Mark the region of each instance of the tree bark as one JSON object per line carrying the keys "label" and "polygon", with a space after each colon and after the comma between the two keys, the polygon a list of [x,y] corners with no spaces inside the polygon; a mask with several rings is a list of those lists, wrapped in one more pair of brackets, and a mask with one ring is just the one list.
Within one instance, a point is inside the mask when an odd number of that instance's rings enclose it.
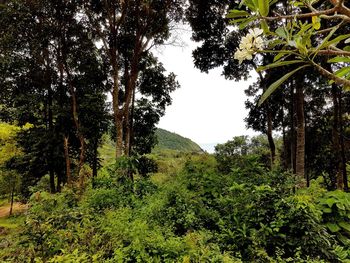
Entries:
{"label": "tree bark", "polygon": [[66,170],[66,176],[67,184],[70,188],[72,185],[71,170],[70,165],[69,148],[69,139],[66,135],[64,138],[64,147]]}
{"label": "tree bark", "polygon": [[343,179],[343,183],[344,191],[348,192],[349,191],[348,184],[348,180],[346,166],[347,161],[346,159],[345,150],[344,133],[343,118],[342,99],[342,94],[340,89],[339,92],[339,118],[340,134],[341,154],[341,164]]}
{"label": "tree bark", "polygon": [[[296,174],[301,180],[305,180],[305,128],[304,105],[304,94],[303,90],[302,83],[298,81],[296,84],[296,114],[297,130],[296,153]],[[305,185],[302,183],[301,188]]]}
{"label": "tree bark", "polygon": [[14,195],[15,189],[15,185],[12,186],[11,197],[11,201],[9,215],[11,216],[13,212]]}
{"label": "tree bark", "polygon": [[268,107],[267,112],[267,134],[270,150],[270,157],[271,165],[270,163],[271,169],[273,169],[274,163],[275,161],[276,149],[272,134],[272,118],[270,109]]}
{"label": "tree bark", "polygon": [[343,175],[341,169],[341,157],[340,138],[341,136],[339,132],[340,131],[339,124],[339,103],[338,88],[336,84],[332,84],[331,93],[332,93],[333,107],[333,115],[332,136],[332,140],[333,156],[332,161],[333,163],[331,164],[333,168],[331,172],[332,176],[332,187],[336,187],[338,189],[343,189]]}
{"label": "tree bark", "polygon": [[291,86],[291,96],[290,115],[291,128],[290,131],[290,168],[291,170],[295,175],[296,171],[295,159],[296,153],[296,145],[295,126],[295,103],[294,88],[292,84]]}

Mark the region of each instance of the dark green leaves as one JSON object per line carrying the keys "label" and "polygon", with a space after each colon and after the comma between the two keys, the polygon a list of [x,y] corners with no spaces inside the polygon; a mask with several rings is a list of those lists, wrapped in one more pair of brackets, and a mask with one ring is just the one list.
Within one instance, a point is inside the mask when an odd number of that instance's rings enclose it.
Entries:
{"label": "dark green leaves", "polygon": [[280,86],[289,78],[298,71],[310,65],[304,65],[286,74],[281,78],[269,86],[268,88],[261,97],[258,104],[260,106],[275,90]]}

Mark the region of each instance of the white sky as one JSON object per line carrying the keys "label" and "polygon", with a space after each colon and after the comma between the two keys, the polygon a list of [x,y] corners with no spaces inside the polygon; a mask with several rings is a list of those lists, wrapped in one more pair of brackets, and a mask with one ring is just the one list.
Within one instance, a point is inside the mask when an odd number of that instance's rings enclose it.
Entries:
{"label": "white sky", "polygon": [[208,151],[212,151],[213,145],[225,142],[235,136],[244,135],[255,135],[254,131],[246,129],[244,119],[248,113],[245,109],[244,103],[247,98],[243,91],[255,80],[252,78],[247,81],[238,82],[227,80],[221,75],[221,69],[217,68],[209,72],[209,74],[201,73],[199,69],[194,68],[192,53],[197,44],[190,40],[191,33],[187,31],[183,31],[181,35],[182,41],[186,43],[185,47],[173,46],[167,46],[158,51],[158,57],[168,71],[176,73],[181,88],[172,93],[173,104],[167,108],[165,116],[161,119],[158,127],[177,133],[194,141],[199,144]]}

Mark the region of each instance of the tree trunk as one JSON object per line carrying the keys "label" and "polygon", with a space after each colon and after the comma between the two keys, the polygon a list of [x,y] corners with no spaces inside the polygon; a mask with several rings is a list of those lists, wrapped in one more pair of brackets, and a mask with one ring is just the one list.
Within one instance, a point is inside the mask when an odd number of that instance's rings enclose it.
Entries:
{"label": "tree trunk", "polygon": [[72,185],[71,170],[70,165],[69,148],[69,139],[66,135],[64,138],[64,153],[65,157],[66,171],[66,176],[67,184],[70,188]]}
{"label": "tree trunk", "polygon": [[[296,174],[302,181],[306,179],[305,176],[305,129],[304,106],[304,94],[303,90],[302,83],[298,82],[297,84],[296,82],[296,116],[297,130],[296,153]],[[300,186],[301,187],[306,186],[302,182]]]}
{"label": "tree trunk", "polygon": [[346,166],[347,160],[346,161],[345,148],[344,135],[343,116],[342,101],[342,97],[341,90],[339,90],[339,98],[338,96],[339,102],[339,118],[340,134],[341,154],[341,164],[343,179],[343,183],[344,191],[348,192],[349,190],[348,186],[348,182]]}
{"label": "tree trunk", "polygon": [[47,121],[48,125],[46,126],[49,139],[48,144],[49,144],[48,151],[49,151],[47,161],[48,168],[50,181],[50,190],[51,194],[56,192],[55,181],[55,177],[53,165],[53,155],[54,157],[52,141],[51,140],[54,133],[53,128],[53,116],[52,105],[53,97],[51,85],[50,64],[49,52],[47,47],[47,43],[46,46],[43,50],[43,56],[45,63],[46,70],[45,72],[44,79],[47,91]]}
{"label": "tree trunk", "polygon": [[332,84],[332,88],[331,90],[332,94],[333,106],[333,114],[332,137],[332,142],[333,156],[332,161],[333,163],[331,164],[333,168],[331,172],[332,178],[331,177],[332,183],[332,187],[339,189],[343,189],[343,175],[341,169],[341,157],[340,138],[339,129],[340,131],[339,124],[339,103],[338,88],[336,84]]}
{"label": "tree trunk", "polygon": [[291,86],[291,95],[290,120],[291,124],[290,135],[290,167],[291,171],[295,174],[296,172],[296,168],[295,161],[296,151],[295,147],[296,143],[295,132],[295,103],[294,88],[292,84]]}
{"label": "tree trunk", "polygon": [[124,139],[124,130],[123,128],[124,124],[123,115],[120,114],[119,110],[118,108],[118,112],[115,117],[116,135],[116,158],[118,158],[124,155],[124,147],[123,143]]}
{"label": "tree trunk", "polygon": [[273,169],[275,159],[276,151],[275,145],[272,134],[272,118],[270,109],[268,107],[267,112],[267,135],[270,149],[270,153],[271,169]]}
{"label": "tree trunk", "polygon": [[57,174],[57,189],[56,189],[59,194],[61,192],[62,182],[62,174],[63,173],[59,172]]}
{"label": "tree trunk", "polygon": [[15,185],[12,186],[11,197],[11,201],[9,215],[11,216],[13,212],[14,195],[15,189]]}
{"label": "tree trunk", "polygon": [[98,163],[98,141],[96,138],[93,143],[93,155],[92,172],[92,176],[93,180],[97,177]]}

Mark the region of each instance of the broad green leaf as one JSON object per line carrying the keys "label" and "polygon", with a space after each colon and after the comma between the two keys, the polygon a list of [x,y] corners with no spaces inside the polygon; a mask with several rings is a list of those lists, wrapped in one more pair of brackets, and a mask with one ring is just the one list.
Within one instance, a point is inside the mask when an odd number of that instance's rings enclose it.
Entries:
{"label": "broad green leaf", "polygon": [[328,41],[326,46],[335,45],[335,46],[341,41],[350,37],[350,34],[346,34],[348,35],[343,35],[339,36],[334,39],[330,41]]}
{"label": "broad green leaf", "polygon": [[330,208],[326,208],[328,207],[322,209],[323,213],[332,213],[332,209]]}
{"label": "broad green leaf", "polygon": [[350,46],[347,46],[342,49],[345,51],[350,51]]}
{"label": "broad green leaf", "polygon": [[265,66],[261,66],[257,68],[258,73],[259,71],[263,71],[269,69],[275,68],[277,67],[289,65],[299,63],[305,62],[301,60],[291,60],[289,61],[282,61],[269,64]]}
{"label": "broad green leaf", "polygon": [[322,49],[326,46],[327,46],[327,43],[328,41],[337,30],[338,28],[338,26],[337,26],[333,28],[327,36],[322,42],[316,49],[314,53],[313,59],[316,55],[317,55],[318,51]]}
{"label": "broad green leaf", "polygon": [[342,228],[348,231],[349,233],[350,231],[350,224],[348,222],[342,221],[343,222],[339,222],[338,225]]}
{"label": "broad green leaf", "polygon": [[336,76],[341,77],[345,76],[350,73],[350,67],[344,67],[338,70],[334,73]]}
{"label": "broad green leaf", "polygon": [[264,20],[262,20],[261,23],[261,27],[266,35],[267,34],[270,32],[269,27],[266,21]]}
{"label": "broad green leaf", "polygon": [[258,103],[258,106],[260,106],[275,90],[289,78],[298,71],[302,69],[303,68],[310,66],[308,65],[304,65],[286,74],[281,78],[268,87],[267,89],[261,97]]}
{"label": "broad green leaf", "polygon": [[331,232],[334,233],[338,232],[340,229],[340,227],[335,223],[326,223],[326,225]]}
{"label": "broad green leaf", "polygon": [[287,33],[284,27],[280,27],[278,28],[277,28],[275,32],[278,36],[282,38],[287,39],[288,37]]}
{"label": "broad green leaf", "polygon": [[286,59],[286,57],[290,55],[292,53],[288,52],[281,52],[277,54],[274,58],[273,62],[279,61],[279,60],[283,58]]}
{"label": "broad green leaf", "polygon": [[350,57],[342,57],[338,56],[336,57],[335,57],[327,61],[329,63],[333,63],[346,62],[350,62]]}
{"label": "broad green leaf", "polygon": [[230,10],[226,17],[227,18],[233,18],[246,17],[251,15],[248,12],[240,10]]}
{"label": "broad green leaf", "polygon": [[345,208],[344,204],[340,203],[336,203],[337,208],[341,210],[345,210]]}
{"label": "broad green leaf", "polygon": [[258,5],[260,14],[265,17],[268,16],[269,10],[269,0],[258,0]]}
{"label": "broad green leaf", "polygon": [[243,22],[239,25],[239,29],[243,29],[249,25],[252,21],[256,20],[256,17],[254,16],[249,18],[248,18],[243,21],[245,22]]}
{"label": "broad green leaf", "polygon": [[243,4],[247,6],[251,11],[256,12],[258,7],[256,1],[258,0],[242,0],[239,6],[239,8],[241,8]]}

